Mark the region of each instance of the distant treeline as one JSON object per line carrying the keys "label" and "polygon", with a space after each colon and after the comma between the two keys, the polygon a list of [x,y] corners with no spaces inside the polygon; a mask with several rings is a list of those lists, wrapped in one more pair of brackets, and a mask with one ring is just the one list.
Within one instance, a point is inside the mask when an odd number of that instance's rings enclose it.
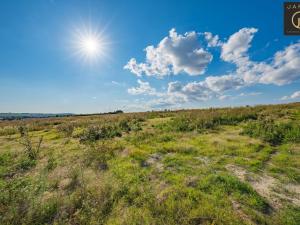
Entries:
{"label": "distant treeline", "polygon": [[78,116],[86,116],[97,115],[116,114],[123,113],[123,111],[121,110],[115,110],[117,111],[103,113],[85,114],[81,114],[63,113],[56,113],[58,114],[51,113],[47,114],[49,113],[0,113],[0,120],[16,120],[32,118],[42,118],[59,117]]}
{"label": "distant treeline", "polygon": [[31,118],[41,118],[58,117],[72,116],[75,114],[69,113],[63,113],[53,114],[35,113],[0,113],[0,120],[15,120]]}
{"label": "distant treeline", "polygon": [[125,113],[121,110],[117,110],[112,112],[99,113],[85,114],[77,114],[74,116],[87,116],[100,115],[115,114]]}

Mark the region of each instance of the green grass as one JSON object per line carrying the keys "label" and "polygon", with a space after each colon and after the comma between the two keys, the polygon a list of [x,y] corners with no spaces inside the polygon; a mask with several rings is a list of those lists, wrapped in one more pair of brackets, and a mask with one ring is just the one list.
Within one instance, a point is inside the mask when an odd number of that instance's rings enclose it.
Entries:
{"label": "green grass", "polygon": [[[244,224],[297,225],[300,221],[299,189],[300,185],[300,145],[298,141],[298,131],[300,104],[200,110],[186,110],[175,112],[157,112],[111,115],[42,119],[0,122],[0,224],[181,224]],[[43,137],[39,148],[38,142]]]}

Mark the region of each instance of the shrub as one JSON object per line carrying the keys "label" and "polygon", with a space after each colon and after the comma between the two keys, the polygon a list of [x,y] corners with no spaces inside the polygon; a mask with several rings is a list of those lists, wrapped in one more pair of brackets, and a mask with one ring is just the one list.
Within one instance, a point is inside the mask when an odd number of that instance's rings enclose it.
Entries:
{"label": "shrub", "polygon": [[67,137],[71,137],[73,133],[74,129],[74,124],[70,123],[64,123],[66,124],[61,124],[57,126],[57,131],[61,133],[62,135],[63,133],[63,136]]}
{"label": "shrub", "polygon": [[257,115],[254,113],[250,113],[242,114],[244,113],[238,114],[234,114],[232,111],[231,113],[227,113],[223,115],[218,116],[213,119],[213,123],[221,125],[235,125],[241,122],[243,122],[249,120],[255,120],[257,119]]}
{"label": "shrub", "polygon": [[123,120],[121,121],[120,121],[118,126],[119,126],[122,131],[126,132],[130,132],[131,130],[130,124],[129,124],[128,120]]}
{"label": "shrub", "polygon": [[21,137],[24,137],[28,130],[27,129],[25,126],[19,126],[18,128],[18,132],[19,132]]}
{"label": "shrub", "polygon": [[214,109],[198,111],[192,111],[188,113],[182,113],[181,116],[176,116],[166,123],[157,125],[157,127],[167,131],[188,132],[193,131],[202,132],[206,130],[215,129],[221,125],[235,125],[242,122],[250,120],[256,120],[258,116],[256,112],[251,111],[251,109],[245,108],[238,108],[236,109]]}
{"label": "shrub", "polygon": [[131,126],[131,130],[136,132],[142,130],[141,123],[143,120],[144,119],[139,118],[141,119],[135,119],[131,121],[131,125],[129,126]]}
{"label": "shrub", "polygon": [[111,138],[118,137],[122,136],[122,134],[118,127],[116,126],[108,125],[104,125],[100,127],[95,126],[91,126],[86,129],[83,133],[80,138],[80,142],[84,143],[89,142],[94,142],[98,140]]}
{"label": "shrub", "polygon": [[34,159],[30,159],[32,158],[24,157],[26,158],[22,158],[20,162],[17,166],[18,169],[23,170],[23,171],[28,170],[36,165],[36,160]]}
{"label": "shrub", "polygon": [[273,145],[277,145],[282,143],[283,142],[299,142],[300,140],[300,129],[299,125],[290,123],[283,123],[277,124],[272,120],[263,120],[261,121],[251,122],[246,125],[243,130],[242,134],[245,134],[250,136],[251,137],[261,138],[264,141],[268,142]]}
{"label": "shrub", "polygon": [[117,150],[105,144],[98,144],[96,145],[90,145],[87,152],[86,159],[86,163],[87,165],[91,165],[91,164],[100,170],[105,170],[108,168],[107,161],[111,159],[114,155],[114,151]]}
{"label": "shrub", "polygon": [[43,139],[43,137],[40,137],[38,142],[35,147],[32,141],[27,132],[26,131],[20,142],[24,147],[25,148],[25,152],[29,158],[34,160],[38,158],[38,156]]}

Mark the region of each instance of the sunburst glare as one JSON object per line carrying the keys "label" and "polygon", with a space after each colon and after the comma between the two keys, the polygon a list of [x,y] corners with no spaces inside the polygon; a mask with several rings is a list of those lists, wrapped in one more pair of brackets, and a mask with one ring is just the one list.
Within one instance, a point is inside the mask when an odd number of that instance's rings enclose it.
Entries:
{"label": "sunburst glare", "polygon": [[106,37],[103,35],[104,30],[100,30],[90,25],[88,26],[84,26],[75,29],[73,40],[73,47],[75,55],[83,62],[86,63],[95,63],[100,61],[107,57],[108,51],[108,47],[110,43],[108,42]]}

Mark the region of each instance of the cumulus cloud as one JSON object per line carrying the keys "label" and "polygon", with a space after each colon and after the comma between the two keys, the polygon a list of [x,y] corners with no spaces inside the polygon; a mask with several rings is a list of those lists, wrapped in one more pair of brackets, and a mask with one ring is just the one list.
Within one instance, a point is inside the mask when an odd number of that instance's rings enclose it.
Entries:
{"label": "cumulus cloud", "polygon": [[[220,57],[222,60],[236,65],[236,69],[228,74],[215,76],[208,76],[201,81],[194,81],[184,84],[178,81],[168,83],[167,91],[159,92],[148,83],[138,80],[139,86],[128,89],[129,93],[135,95],[149,95],[157,98],[152,100],[150,105],[167,106],[182,104],[195,101],[205,101],[215,97],[221,100],[230,98],[234,98],[226,93],[231,90],[235,90],[245,86],[249,86],[259,84],[266,84],[283,85],[291,83],[300,79],[300,41],[296,43],[291,44],[284,49],[275,53],[272,57],[267,60],[258,62],[251,60],[248,51],[251,46],[251,42],[258,29],[254,28],[243,28],[230,36],[227,41],[221,41],[218,35],[214,35],[209,32],[202,33],[208,47],[220,47],[221,51]],[[189,75],[194,75],[203,74],[207,66],[212,61],[212,55],[200,46],[198,38],[199,34],[193,31],[180,35],[173,29],[169,32],[169,36],[164,38],[156,47],[150,45],[145,49],[146,53],[146,63],[137,63],[136,59],[132,58],[124,68],[129,70],[138,76],[146,75],[161,78],[167,75],[181,73],[183,72]],[[283,100],[299,98],[300,92],[296,92],[290,96],[283,96]],[[252,96],[262,94],[254,92],[252,93],[243,93],[238,96]]]}
{"label": "cumulus cloud", "polygon": [[276,52],[269,62],[257,62],[249,60],[243,64],[237,65],[236,75],[240,77],[244,80],[246,84],[250,85],[259,83],[264,84],[272,84],[280,86],[283,85],[288,84],[300,79],[300,42],[292,44],[285,48],[284,50]]}
{"label": "cumulus cloud", "polygon": [[231,35],[226,43],[223,44],[222,47],[221,57],[224,61],[238,63],[236,64],[240,64],[248,60],[248,57],[247,52],[251,45],[250,44],[254,36],[254,34],[259,30],[255,28],[242,28],[237,32]]}
{"label": "cumulus cloud", "polygon": [[217,97],[222,100],[226,99],[224,93],[225,91],[238,88],[239,86],[243,84],[242,80],[240,78],[229,75],[226,75],[217,77],[209,76],[203,81],[196,81],[183,84],[179,81],[169,82],[166,92],[158,92],[155,88],[151,87],[149,83],[138,80],[139,86],[128,89],[128,93],[135,95],[139,95],[143,94],[155,96],[160,97],[152,102],[156,103],[161,106],[164,105],[171,105],[180,104],[188,102],[193,102],[206,101],[214,97]]}
{"label": "cumulus cloud", "polygon": [[221,40],[220,40],[218,35],[214,35],[210,32],[204,32],[204,36],[207,42],[207,46],[209,47],[213,47],[222,46],[222,44]]}
{"label": "cumulus cloud", "polygon": [[213,91],[209,88],[205,82],[191,82],[182,87],[182,93],[185,95],[189,102],[190,101],[205,101],[209,99],[214,95]]}
{"label": "cumulus cloud", "polygon": [[289,96],[284,96],[280,99],[283,100],[296,99],[300,98],[300,91],[297,91],[295,92]]}
{"label": "cumulus cloud", "polygon": [[201,101],[205,101],[211,98],[213,94],[209,88],[207,88],[203,82],[195,82],[189,83],[185,85],[178,81],[174,82],[169,82],[167,92],[161,94],[159,98],[152,101],[151,100],[151,105],[157,108],[158,107],[166,107],[175,106],[179,107],[180,105],[188,102]]}
{"label": "cumulus cloud", "polygon": [[300,79],[300,42],[299,42],[295,44],[292,44],[284,49],[283,51],[280,51],[276,53],[270,66],[265,70],[260,79],[260,82],[266,84],[272,84],[281,85],[288,84],[299,79]]}
{"label": "cumulus cloud", "polygon": [[[177,81],[176,86],[176,90],[178,90],[174,93],[179,93],[185,96],[186,101],[205,101],[210,99],[214,97],[218,97],[222,96],[225,91],[235,89],[243,85],[243,81],[240,78],[229,75],[224,75],[222,76],[210,76],[208,77],[203,81],[196,82],[196,81],[188,83],[187,84],[183,86],[181,84],[181,89],[179,89],[179,85]],[[171,90],[170,85],[174,86],[173,81],[173,83],[169,83],[169,87],[168,90]]]}
{"label": "cumulus cloud", "polygon": [[199,75],[204,73],[207,66],[212,60],[213,57],[212,54],[203,49],[200,45],[200,43],[198,40],[198,34],[194,31],[185,33],[184,35],[178,34],[175,29],[171,29],[168,36],[161,40],[157,47],[151,46],[146,47],[145,51],[146,53],[146,63],[137,63],[136,59],[132,58],[124,67],[124,69],[127,69],[138,76],[140,76],[144,74],[148,76],[154,76],[162,78],[167,75],[174,74],[185,73],[192,76],[195,75]]}
{"label": "cumulus cloud", "polygon": [[300,98],[300,91],[296,91],[298,92],[294,92],[291,96],[292,99],[299,98]]}
{"label": "cumulus cloud", "polygon": [[138,87],[133,87],[128,89],[128,93],[134,95],[143,95],[141,94],[148,95],[157,95],[157,93],[156,89],[150,86],[149,82],[144,82],[139,79],[137,81],[139,85]]}
{"label": "cumulus cloud", "polygon": [[235,88],[241,87],[244,83],[242,79],[238,77],[231,75],[225,75],[221,76],[211,76],[206,78],[205,81],[208,87],[212,90],[216,92],[221,92]]}
{"label": "cumulus cloud", "polygon": [[259,62],[252,61],[249,56],[248,50],[251,46],[251,42],[255,34],[258,30],[255,28],[242,28],[237,32],[231,35],[226,43],[223,43],[222,47],[221,58],[225,61],[233,63],[237,66],[237,70],[232,74],[243,79],[245,84],[250,85],[259,83],[266,84],[284,85],[300,79],[300,43],[291,44],[283,50],[275,53],[270,62],[265,61]]}

